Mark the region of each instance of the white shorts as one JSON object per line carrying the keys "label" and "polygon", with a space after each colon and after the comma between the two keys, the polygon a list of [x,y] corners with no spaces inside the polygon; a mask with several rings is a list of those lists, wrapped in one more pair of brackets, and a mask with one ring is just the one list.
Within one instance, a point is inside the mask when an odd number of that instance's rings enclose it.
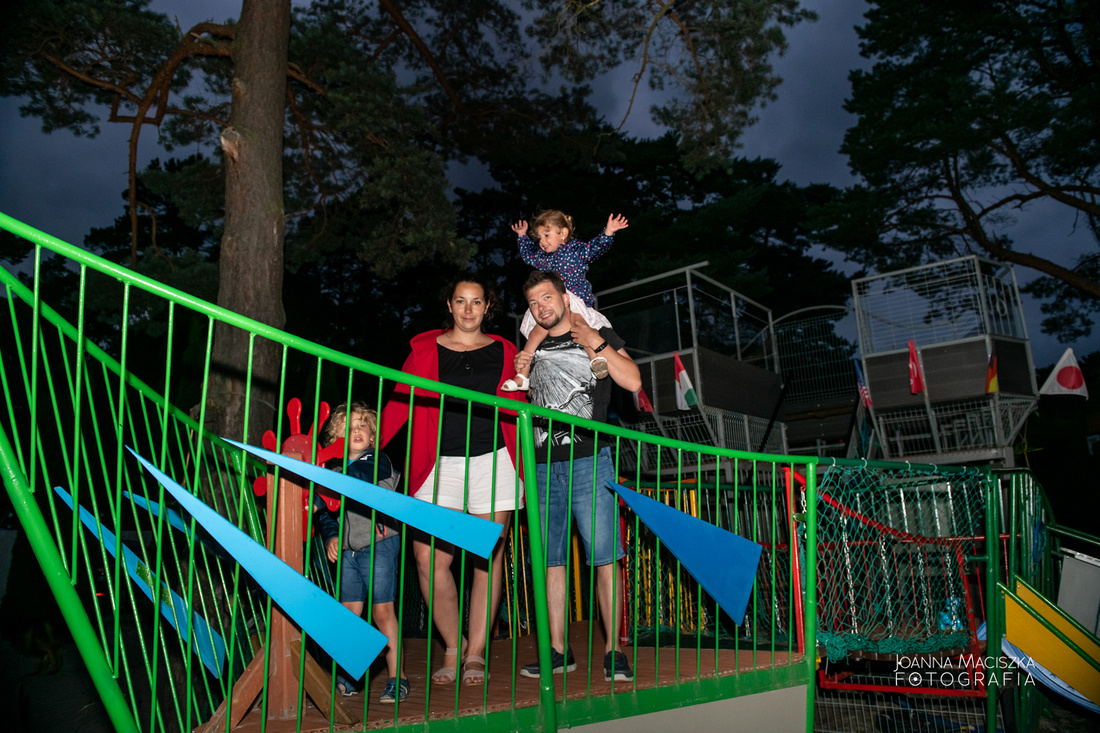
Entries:
{"label": "white shorts", "polygon": [[[595,309],[588,306],[570,291],[568,291],[571,312],[582,316],[588,325],[595,329],[612,327],[610,321]],[[520,329],[524,336],[528,338],[536,323],[529,308],[525,313]]]}
{"label": "white shorts", "polygon": [[[517,475],[507,448],[503,448],[496,452],[470,458],[468,471],[469,493],[466,497],[467,473],[466,459],[462,456],[441,456],[424,482],[414,496],[418,499],[456,510],[464,510],[472,514],[488,514],[494,511],[512,511],[518,508],[523,506],[523,482],[517,480]],[[496,461],[495,493],[493,467],[494,456]],[[435,484],[437,469],[439,473],[438,488]]]}

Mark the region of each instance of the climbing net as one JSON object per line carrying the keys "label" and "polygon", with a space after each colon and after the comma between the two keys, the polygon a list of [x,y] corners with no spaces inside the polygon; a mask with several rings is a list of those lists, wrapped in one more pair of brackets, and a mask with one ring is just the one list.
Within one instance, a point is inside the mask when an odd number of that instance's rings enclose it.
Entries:
{"label": "climbing net", "polygon": [[974,545],[983,538],[988,476],[978,471],[946,474],[907,468],[892,470],[866,467],[830,466],[819,479],[817,514],[818,638],[832,662],[851,656],[926,653],[956,654],[977,649],[975,602],[977,598],[975,569],[967,558],[974,556]]}

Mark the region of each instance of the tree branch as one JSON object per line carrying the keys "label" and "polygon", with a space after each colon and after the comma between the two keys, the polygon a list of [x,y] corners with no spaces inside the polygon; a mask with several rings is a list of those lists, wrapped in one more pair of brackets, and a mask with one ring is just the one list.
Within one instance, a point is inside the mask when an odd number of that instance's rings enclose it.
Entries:
{"label": "tree branch", "polygon": [[1075,271],[1033,254],[1005,248],[997,239],[989,237],[985,231],[980,218],[967,201],[958,182],[957,171],[953,171],[950,161],[944,160],[942,167],[945,182],[950,192],[955,205],[965,223],[965,230],[979,247],[998,259],[1032,268],[1063,281],[1090,297],[1100,299],[1100,283],[1079,274]]}
{"label": "tree branch", "polygon": [[[1093,217],[1100,216],[1100,208],[1095,199],[1091,201],[1074,196],[1068,195],[1066,187],[1052,185],[1038,176],[1031,172],[1015,144],[1007,135],[1002,135],[1000,147],[991,141],[990,147],[1008,159],[1019,177],[1043,194],[1061,203],[1084,212]],[[1084,192],[1094,196],[1100,194],[1100,190],[1093,188],[1085,188]]]}
{"label": "tree branch", "polygon": [[402,32],[408,37],[430,68],[445,94],[452,102],[459,113],[466,114],[466,108],[464,102],[450,84],[446,74],[429,48],[392,0],[380,0],[380,4],[393,19]]}
{"label": "tree branch", "polygon": [[617,129],[622,130],[631,113],[639,86],[649,62],[649,48],[652,37],[661,21],[672,9],[672,3],[662,2],[659,12],[654,16],[652,22],[647,30],[643,47],[641,68],[633,75],[633,85],[626,112]]}

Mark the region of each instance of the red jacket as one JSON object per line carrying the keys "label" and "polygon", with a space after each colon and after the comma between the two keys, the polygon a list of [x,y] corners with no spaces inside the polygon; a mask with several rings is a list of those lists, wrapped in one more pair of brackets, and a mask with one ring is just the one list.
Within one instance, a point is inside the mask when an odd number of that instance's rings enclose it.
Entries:
{"label": "red jacket", "polygon": [[[415,494],[424,483],[434,466],[437,455],[437,440],[439,413],[439,394],[418,388],[412,411],[411,448],[408,458],[407,484],[410,496]],[[438,381],[438,361],[437,338],[444,331],[434,330],[415,335],[410,341],[411,351],[402,368],[402,372]],[[409,385],[398,383],[394,392],[382,411],[380,444],[383,449],[409,418]],[[514,359],[518,351],[511,342],[492,334],[485,334],[504,345],[504,358],[496,395],[525,402],[525,392],[501,392],[502,383],[515,375]],[[502,412],[500,418],[505,445],[515,466],[517,452],[516,413]]]}

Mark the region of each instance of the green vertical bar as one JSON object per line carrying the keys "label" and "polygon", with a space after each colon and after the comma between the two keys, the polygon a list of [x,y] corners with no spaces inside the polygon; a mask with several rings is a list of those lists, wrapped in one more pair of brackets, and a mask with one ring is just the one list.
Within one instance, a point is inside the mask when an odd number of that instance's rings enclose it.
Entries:
{"label": "green vertical bar", "polygon": [[[1021,508],[1019,503],[1020,489],[1017,474],[1012,474],[1009,478],[1009,513],[1004,523],[1007,537],[1005,583],[1016,576],[1019,570],[1017,564],[1020,539],[1016,533],[1022,532],[1027,523],[1021,514]],[[1000,491],[1001,479],[1000,475],[994,475],[994,481]]]}
{"label": "green vertical bar", "polygon": [[526,505],[532,565],[532,592],[534,599],[538,660],[540,672],[539,681],[539,703],[542,714],[544,733],[554,733],[557,729],[555,699],[550,653],[550,635],[546,586],[546,561],[538,506],[532,414],[519,406],[518,413],[518,425],[525,481]]}
{"label": "green vertical bar", "polygon": [[50,537],[48,528],[38,506],[31,498],[31,493],[24,477],[18,470],[9,440],[5,432],[0,427],[0,469],[3,473],[4,484],[16,513],[76,644],[116,731],[137,733],[138,729],[104,654],[96,635],[65,569],[61,558]]}
{"label": "green vertical bar", "polygon": [[[986,482],[986,492],[987,496],[985,522],[986,546],[986,565],[985,569],[987,594],[987,656],[994,661],[1001,657],[1001,638],[1004,632],[1003,611],[1003,598],[998,590],[997,573],[999,565],[999,541],[997,511],[999,505],[998,482],[995,476],[987,473]],[[995,730],[997,713],[998,684],[997,675],[990,675],[989,683],[986,689],[986,730]],[[1006,577],[1006,585],[1011,580]]]}
{"label": "green vertical bar", "polygon": [[816,463],[806,465],[806,553],[807,557],[804,570],[806,580],[804,606],[804,624],[806,661],[808,672],[806,723],[806,731],[810,732],[814,731],[815,677],[817,663],[816,620],[817,591],[816,584],[816,538],[817,510]]}

